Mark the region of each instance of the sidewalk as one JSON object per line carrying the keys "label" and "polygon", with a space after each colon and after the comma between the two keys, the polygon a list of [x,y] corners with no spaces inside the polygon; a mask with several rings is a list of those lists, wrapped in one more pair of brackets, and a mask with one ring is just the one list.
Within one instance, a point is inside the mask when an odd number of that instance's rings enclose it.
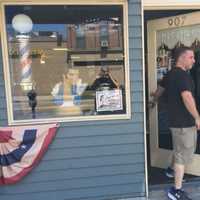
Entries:
{"label": "sidewalk", "polygon": [[[168,188],[172,186],[170,185],[166,184],[168,185],[160,186],[154,186],[150,188],[149,192],[149,196],[148,200],[168,200],[167,196],[166,195]],[[190,183],[185,183],[183,186],[184,190],[188,193],[190,198],[192,198],[192,200],[200,200],[200,182],[188,182]],[[139,199],[134,199],[137,200],[141,200]]]}
{"label": "sidewalk", "polygon": [[[166,185],[161,185],[151,186],[149,190],[149,197],[147,198],[143,197],[139,197],[127,199],[120,199],[123,200],[169,200],[166,195],[167,191],[172,185],[173,184],[164,184]],[[189,194],[190,198],[192,198],[192,200],[200,200],[200,181],[192,181],[194,182],[190,182],[184,183],[183,187],[185,191]]]}

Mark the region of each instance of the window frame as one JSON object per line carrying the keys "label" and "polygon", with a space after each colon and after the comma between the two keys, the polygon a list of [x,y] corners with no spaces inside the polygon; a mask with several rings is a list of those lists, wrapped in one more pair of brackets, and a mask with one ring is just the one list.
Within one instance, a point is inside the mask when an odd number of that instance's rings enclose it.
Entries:
{"label": "window frame", "polygon": [[[58,0],[56,3],[51,0],[42,0],[42,2],[38,0],[27,1],[15,0],[4,2],[0,0],[1,8],[1,33],[2,56],[3,60],[3,69],[4,73],[3,73],[5,80],[5,86],[6,98],[7,110],[8,124],[11,125],[35,124],[41,123],[60,122],[71,122],[103,120],[108,120],[131,119],[131,109],[130,86],[130,79],[129,58],[129,48],[128,43],[129,39],[128,34],[128,4],[127,0],[102,0],[98,2],[94,2],[93,0],[77,0],[75,3],[74,0]],[[36,119],[14,120],[13,106],[12,95],[12,89],[11,82],[9,61],[8,52],[8,47],[6,29],[5,7],[10,5],[52,5],[75,5],[73,6],[80,5],[121,5],[123,8],[123,31],[124,35],[123,39],[124,51],[124,63],[125,81],[126,113],[122,114],[99,115],[83,116],[74,116],[60,117]]]}

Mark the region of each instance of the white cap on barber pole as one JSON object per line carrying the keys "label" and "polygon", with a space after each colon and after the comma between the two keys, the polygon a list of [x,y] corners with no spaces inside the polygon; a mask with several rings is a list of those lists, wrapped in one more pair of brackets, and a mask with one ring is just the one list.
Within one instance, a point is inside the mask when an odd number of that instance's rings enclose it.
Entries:
{"label": "white cap on barber pole", "polygon": [[13,27],[16,31],[22,33],[20,34],[28,33],[32,30],[33,26],[33,23],[30,17],[24,14],[19,14],[15,16],[14,17],[12,20],[12,25]]}

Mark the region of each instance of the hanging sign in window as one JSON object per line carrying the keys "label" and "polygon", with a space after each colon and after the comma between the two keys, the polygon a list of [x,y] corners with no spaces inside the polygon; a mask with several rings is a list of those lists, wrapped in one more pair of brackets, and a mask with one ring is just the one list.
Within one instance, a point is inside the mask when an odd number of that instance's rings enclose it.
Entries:
{"label": "hanging sign in window", "polygon": [[117,89],[113,90],[109,90],[97,91],[96,94],[96,106],[97,112],[106,111],[112,111],[123,110],[122,97],[122,91],[120,89]]}

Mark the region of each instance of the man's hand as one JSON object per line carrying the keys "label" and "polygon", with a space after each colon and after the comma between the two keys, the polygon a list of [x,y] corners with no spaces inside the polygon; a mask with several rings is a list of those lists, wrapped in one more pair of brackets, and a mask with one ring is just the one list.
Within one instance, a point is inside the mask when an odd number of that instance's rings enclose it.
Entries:
{"label": "man's hand", "polygon": [[156,105],[156,101],[152,100],[151,99],[148,103],[148,107],[149,109],[153,109]]}
{"label": "man's hand", "polygon": [[191,92],[186,90],[187,91],[183,91],[181,94],[183,101],[184,104],[186,108],[193,117],[195,120],[195,124],[198,130],[200,130],[200,116],[196,107],[196,104],[193,96]]}
{"label": "man's hand", "polygon": [[195,119],[195,124],[198,130],[200,130],[200,117],[199,117]]}
{"label": "man's hand", "polygon": [[157,103],[159,98],[163,93],[165,89],[162,87],[158,85],[158,89],[157,87],[156,91],[150,93],[150,97],[151,99],[148,103],[148,108],[151,109],[155,107]]}

